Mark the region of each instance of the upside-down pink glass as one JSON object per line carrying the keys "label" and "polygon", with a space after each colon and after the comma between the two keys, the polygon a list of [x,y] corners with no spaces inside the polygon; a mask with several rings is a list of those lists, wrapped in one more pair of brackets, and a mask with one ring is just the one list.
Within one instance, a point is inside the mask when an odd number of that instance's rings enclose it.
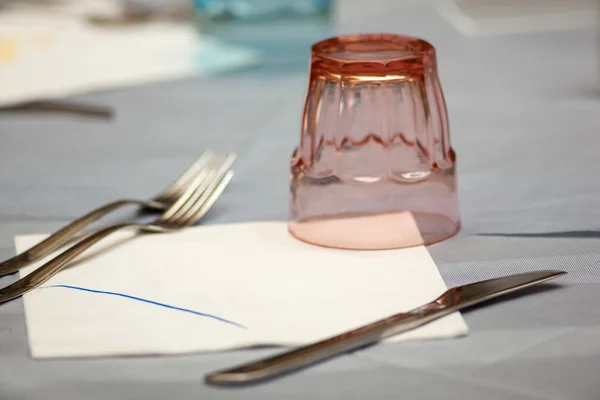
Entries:
{"label": "upside-down pink glass", "polygon": [[300,144],[293,153],[291,167],[290,232],[297,238],[310,243],[331,247],[353,249],[386,249],[431,244],[453,236],[460,228],[455,171],[455,154],[450,145],[447,112],[437,70],[435,50],[432,45],[418,38],[388,34],[367,34],[331,38],[313,45],[309,83],[304,110]]}

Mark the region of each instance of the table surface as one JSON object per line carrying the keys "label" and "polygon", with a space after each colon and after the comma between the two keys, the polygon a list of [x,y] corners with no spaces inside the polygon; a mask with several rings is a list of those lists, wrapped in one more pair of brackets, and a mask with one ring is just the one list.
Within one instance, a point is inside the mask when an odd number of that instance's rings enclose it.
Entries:
{"label": "table surface", "polygon": [[[459,236],[429,248],[448,286],[533,269],[562,269],[570,272],[552,285],[463,312],[471,331],[467,338],[381,345],[349,355],[270,383],[246,389],[230,390],[207,387],[202,380],[206,372],[273,353],[274,349],[177,356],[107,359],[34,361],[29,357],[22,301],[0,305],[0,399],[228,399],[305,398],[510,399],[600,399],[600,179],[600,108],[598,49],[595,31],[558,32],[487,38],[465,38],[437,14],[432,1],[356,0],[342,2],[339,32],[386,31],[418,35],[436,44],[450,118],[452,143],[458,155],[459,192],[464,226]],[[254,73],[202,79],[190,79],[86,95],[78,99],[113,106],[118,115],[110,122],[70,117],[3,113],[0,117],[0,258],[14,255],[13,238],[16,234],[47,233],[100,204],[124,196],[147,198],[168,183],[206,149],[236,150],[239,154],[234,180],[205,223],[259,220],[283,220],[287,218],[289,156],[299,137],[300,112],[307,78],[305,70],[266,78]],[[0,286],[14,281],[15,275],[0,279]]]}

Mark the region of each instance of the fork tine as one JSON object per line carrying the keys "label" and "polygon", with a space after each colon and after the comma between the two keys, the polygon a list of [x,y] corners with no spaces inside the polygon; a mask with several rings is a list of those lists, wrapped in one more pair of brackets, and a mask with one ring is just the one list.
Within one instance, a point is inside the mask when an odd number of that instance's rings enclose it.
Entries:
{"label": "fork tine", "polygon": [[233,174],[230,170],[234,157],[229,157],[217,172],[213,179],[210,181],[208,186],[194,202],[189,202],[189,206],[182,215],[180,214],[174,223],[184,226],[191,225],[208,212],[208,211],[224,190],[233,176]]}
{"label": "fork tine", "polygon": [[194,185],[194,189],[191,196],[187,197],[185,201],[179,203],[179,207],[172,212],[163,214],[157,221],[160,222],[164,222],[168,224],[177,224],[177,220],[186,213],[189,208],[199,199],[214,179],[219,167],[223,162],[225,156],[217,156],[210,162],[205,171],[202,171],[202,176],[199,175]]}
{"label": "fork tine", "polygon": [[200,199],[205,199],[204,193],[210,188],[213,190],[215,180],[221,180],[223,176],[231,167],[235,159],[235,155],[231,154],[227,156],[219,156],[210,161],[210,165],[196,177],[193,183],[187,190],[185,194],[180,198],[166,211],[155,222],[171,225],[180,225],[179,220],[187,215],[188,213]]}
{"label": "fork tine", "polygon": [[194,213],[184,222],[186,226],[192,225],[197,221],[203,217],[212,207],[220,196],[224,191],[232,179],[234,174],[234,171],[228,171],[225,175],[219,182],[212,192],[208,195],[208,198],[204,201],[199,209]]}
{"label": "fork tine", "polygon": [[186,203],[194,196],[196,196],[196,192],[204,186],[204,187],[208,184],[207,180],[210,170],[207,168],[199,173],[192,182],[186,189],[182,195],[180,195],[174,203],[158,217],[156,221],[158,222],[170,219],[184,207],[186,207]]}
{"label": "fork tine", "polygon": [[207,165],[214,157],[214,153],[211,151],[206,151],[173,183],[153,199],[157,201],[175,201],[181,194],[182,189],[188,185]]}

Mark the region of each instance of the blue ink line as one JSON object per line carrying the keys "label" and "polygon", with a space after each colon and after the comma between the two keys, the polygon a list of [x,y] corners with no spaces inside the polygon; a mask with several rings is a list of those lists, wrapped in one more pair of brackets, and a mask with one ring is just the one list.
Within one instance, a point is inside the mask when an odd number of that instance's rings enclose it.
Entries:
{"label": "blue ink line", "polygon": [[139,301],[150,304],[170,309],[189,313],[213,319],[245,329],[245,326],[235,322],[214,315],[174,306],[150,300],[121,293],[97,290],[81,287],[61,284],[59,285],[45,286],[41,288],[64,288],[77,290],[92,293],[110,295],[124,298]]}

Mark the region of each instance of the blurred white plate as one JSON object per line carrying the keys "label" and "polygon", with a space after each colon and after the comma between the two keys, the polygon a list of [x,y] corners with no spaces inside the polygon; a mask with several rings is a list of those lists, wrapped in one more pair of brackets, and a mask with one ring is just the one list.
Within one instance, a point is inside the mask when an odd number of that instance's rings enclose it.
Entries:
{"label": "blurred white plate", "polygon": [[155,22],[123,27],[100,27],[89,24],[75,7],[69,11],[59,12],[60,8],[28,5],[0,12],[0,106],[13,105],[29,101],[48,100],[90,91],[110,89],[193,76],[204,76],[223,71],[247,66],[258,62],[258,54],[254,50],[224,44],[205,37],[199,37],[193,25],[181,23]]}

